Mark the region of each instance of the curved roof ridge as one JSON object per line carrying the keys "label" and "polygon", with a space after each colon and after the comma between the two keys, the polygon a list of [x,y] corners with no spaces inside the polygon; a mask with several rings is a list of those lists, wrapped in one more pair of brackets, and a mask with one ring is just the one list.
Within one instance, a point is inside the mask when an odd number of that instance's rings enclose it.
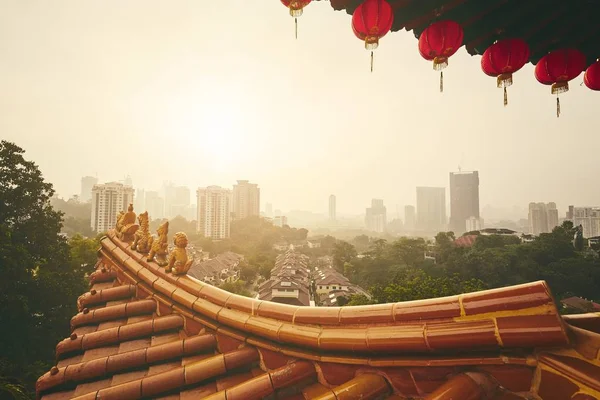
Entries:
{"label": "curved roof ridge", "polygon": [[[300,347],[325,352],[404,353],[408,354],[427,353],[449,349],[460,350],[480,350],[520,348],[538,345],[559,346],[568,344],[568,338],[545,281],[443,298],[364,306],[329,308],[293,306],[248,298],[230,293],[205,283],[201,283],[186,276],[173,276],[153,262],[146,262],[143,255],[131,250],[128,244],[119,240],[112,233],[103,239],[101,252],[117,271],[117,278],[157,299],[162,298],[168,307],[178,306],[192,315],[199,315],[217,325],[242,332],[286,346]],[[543,331],[520,329],[539,327],[541,323]],[[518,334],[513,333],[516,326],[519,330]]]}

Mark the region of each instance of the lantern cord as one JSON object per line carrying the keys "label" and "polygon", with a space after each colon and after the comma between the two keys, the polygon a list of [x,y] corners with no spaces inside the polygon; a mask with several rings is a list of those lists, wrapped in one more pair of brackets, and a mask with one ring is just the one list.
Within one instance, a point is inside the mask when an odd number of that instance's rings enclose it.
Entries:
{"label": "lantern cord", "polygon": [[440,71],[440,93],[444,92],[443,91],[443,71]]}
{"label": "lantern cord", "polygon": [[560,117],[560,100],[558,96],[557,97],[557,118]]}
{"label": "lantern cord", "polygon": [[373,51],[371,51],[370,68],[371,72],[373,72],[374,62],[374,55]]}
{"label": "lantern cord", "polygon": [[293,19],[295,20],[295,37],[297,40],[298,36],[298,25],[297,18]]}
{"label": "lantern cord", "polygon": [[507,89],[505,85],[504,90],[504,106],[506,107],[508,104]]}

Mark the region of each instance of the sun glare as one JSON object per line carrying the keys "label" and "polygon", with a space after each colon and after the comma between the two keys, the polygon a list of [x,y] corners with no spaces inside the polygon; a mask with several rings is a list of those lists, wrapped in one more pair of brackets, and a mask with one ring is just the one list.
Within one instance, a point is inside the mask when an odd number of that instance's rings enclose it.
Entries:
{"label": "sun glare", "polygon": [[229,104],[220,96],[210,99],[180,99],[171,111],[169,124],[173,132],[183,139],[191,148],[192,153],[204,158],[211,169],[222,172],[227,171],[239,170],[243,163],[243,149],[247,148],[246,133],[244,129],[244,111]]}

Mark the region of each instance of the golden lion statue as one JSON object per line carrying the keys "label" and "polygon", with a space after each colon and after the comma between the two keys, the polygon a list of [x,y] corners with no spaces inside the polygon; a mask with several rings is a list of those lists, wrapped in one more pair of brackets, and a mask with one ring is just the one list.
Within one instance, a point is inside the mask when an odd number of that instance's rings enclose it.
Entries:
{"label": "golden lion statue", "polygon": [[182,232],[177,232],[174,237],[174,242],[175,248],[171,251],[168,264],[165,269],[166,272],[171,272],[176,275],[183,275],[187,273],[190,268],[192,264],[192,260],[189,260],[187,255],[186,248],[188,244],[188,239],[186,234]]}
{"label": "golden lion statue", "polygon": [[136,224],[136,214],[133,210],[133,204],[129,204],[128,211],[126,212],[121,211],[117,217],[116,232],[118,239],[126,242],[130,242],[134,240],[134,236],[140,226]]}
{"label": "golden lion statue", "polygon": [[168,232],[169,224],[168,220],[159,226],[157,230],[158,238],[151,237],[149,238],[150,248],[150,252],[147,258],[147,261],[150,262],[154,260],[160,266],[165,266],[169,263],[167,262],[168,248]]}
{"label": "golden lion statue", "polygon": [[131,249],[143,254],[147,254],[150,250],[152,242],[152,237],[150,233],[149,226],[149,217],[147,211],[138,215],[138,219],[140,227],[136,232],[134,241],[131,247]]}

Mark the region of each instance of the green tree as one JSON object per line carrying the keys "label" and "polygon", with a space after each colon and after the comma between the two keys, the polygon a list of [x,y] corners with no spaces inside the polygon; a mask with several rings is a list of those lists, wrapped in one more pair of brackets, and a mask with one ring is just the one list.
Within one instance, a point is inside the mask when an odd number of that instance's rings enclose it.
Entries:
{"label": "green tree", "polygon": [[362,294],[352,295],[349,301],[346,305],[347,306],[354,306],[365,305],[376,304],[374,300],[370,299],[366,296]]}
{"label": "green tree", "polygon": [[240,279],[251,282],[255,279],[258,272],[258,267],[255,265],[251,264],[246,261],[242,261],[239,266],[240,270]]}
{"label": "green tree", "polygon": [[333,263],[335,268],[339,271],[343,272],[344,264],[347,262],[351,262],[354,257],[358,256],[356,250],[353,245],[347,242],[343,241],[339,241],[334,245],[333,250]]}
{"label": "green tree", "polygon": [[84,280],[84,267],[73,269],[68,242],[60,233],[62,226],[61,220],[62,214],[51,207],[50,200],[54,193],[52,185],[44,180],[37,166],[23,157],[24,150],[11,142],[0,141],[0,205],[0,260],[0,326],[4,327],[0,332],[0,376],[17,378],[25,383],[28,390],[32,390],[34,381],[47,369],[54,358],[54,348],[57,342],[67,336],[70,318],[76,313],[76,298],[88,288]]}
{"label": "green tree", "polygon": [[390,251],[391,251],[393,257],[397,260],[401,260],[405,265],[414,267],[419,265],[424,261],[424,257],[426,246],[426,241],[422,238],[401,238],[392,244]]}

